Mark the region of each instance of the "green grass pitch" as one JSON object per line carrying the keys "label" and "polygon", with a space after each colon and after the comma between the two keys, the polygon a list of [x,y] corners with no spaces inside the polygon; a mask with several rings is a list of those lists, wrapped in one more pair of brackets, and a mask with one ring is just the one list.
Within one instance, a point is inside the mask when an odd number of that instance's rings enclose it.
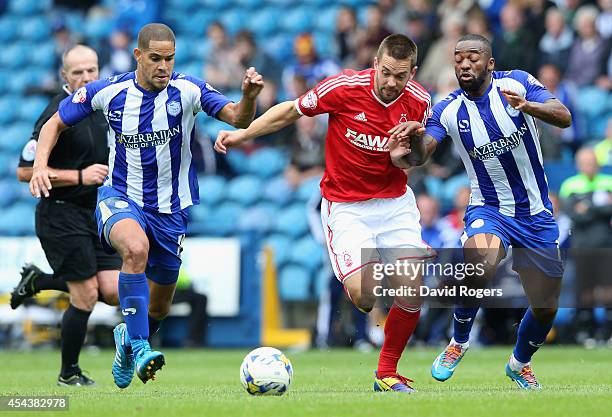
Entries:
{"label": "green grass pitch", "polygon": [[239,381],[239,367],[246,350],[165,350],[167,364],[158,375],[158,379],[144,385],[135,377],[131,386],[124,390],[117,389],[112,382],[110,367],[114,355],[113,351],[83,352],[80,365],[99,383],[96,388],[65,389],[55,386],[59,362],[59,352],[37,351],[26,353],[0,351],[0,395],[69,395],[69,412],[0,412],[0,416],[18,415],[110,417],[145,416],[267,416],[271,417],[310,416],[387,416],[391,417],[458,416],[539,416],[610,416],[612,405],[612,351],[608,349],[591,350],[547,346],[535,357],[534,368],[544,388],[541,392],[522,392],[504,375],[504,367],[511,348],[472,349],[466,356],[452,379],[444,383],[434,382],[429,373],[430,365],[438,351],[430,349],[408,349],[400,362],[400,372],[415,381],[416,394],[376,393],[372,391],[373,374],[378,354],[364,354],[348,350],[296,352],[286,351],[294,367],[294,379],[288,393],[281,397],[252,397],[244,391]]}

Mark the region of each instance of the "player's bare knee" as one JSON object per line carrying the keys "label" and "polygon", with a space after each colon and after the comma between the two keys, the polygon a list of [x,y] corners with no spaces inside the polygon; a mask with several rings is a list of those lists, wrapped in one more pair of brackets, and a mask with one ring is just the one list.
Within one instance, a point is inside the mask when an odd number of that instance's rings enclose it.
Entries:
{"label": "player's bare knee", "polygon": [[372,295],[362,294],[357,294],[353,299],[353,304],[361,311],[365,313],[369,313],[373,308],[375,304],[376,297]]}
{"label": "player's bare knee", "polygon": [[532,308],[533,314],[537,321],[544,324],[547,324],[551,322],[555,319],[557,311],[557,307],[548,307],[544,308]]}
{"label": "player's bare knee", "polygon": [[98,299],[98,286],[95,279],[91,279],[84,281],[71,283],[69,284],[70,294],[70,300],[71,304],[80,309],[86,311],[92,311]]}
{"label": "player's bare knee", "polygon": [[122,259],[125,267],[133,270],[144,271],[146,267],[149,249],[149,245],[146,239],[135,239],[126,243],[121,250]]}

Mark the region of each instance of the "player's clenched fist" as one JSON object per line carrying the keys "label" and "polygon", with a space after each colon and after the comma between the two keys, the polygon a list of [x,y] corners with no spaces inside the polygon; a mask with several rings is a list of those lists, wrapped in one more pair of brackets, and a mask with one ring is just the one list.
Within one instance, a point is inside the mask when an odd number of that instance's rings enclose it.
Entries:
{"label": "player's clenched fist", "polygon": [[32,176],[29,185],[30,191],[33,196],[37,198],[41,198],[41,193],[45,197],[49,197],[49,192],[52,188],[51,179],[56,179],[57,175],[50,171],[49,171],[48,167],[40,167],[34,166]]}
{"label": "player's clenched fist", "polygon": [[263,76],[257,72],[254,67],[251,67],[246,70],[242,85],[242,91],[244,96],[250,98],[254,99],[260,93],[264,86]]}
{"label": "player's clenched fist", "polygon": [[108,166],[101,164],[93,164],[82,170],[82,180],[84,185],[91,185],[102,184],[105,178],[108,173]]}
{"label": "player's clenched fist", "polygon": [[523,109],[527,103],[526,99],[522,96],[511,90],[507,89],[501,89],[501,92],[512,107],[517,110],[523,110]]}
{"label": "player's clenched fist", "polygon": [[413,136],[420,136],[424,134],[425,130],[422,124],[416,121],[409,121],[398,124],[388,131],[388,133],[391,133],[390,140],[396,139],[403,140]]}
{"label": "player's clenched fist", "polygon": [[225,154],[227,153],[227,149],[232,147],[236,147],[242,144],[246,140],[246,136],[244,134],[245,130],[243,129],[233,131],[227,131],[221,130],[218,134],[214,147],[215,150],[220,153]]}

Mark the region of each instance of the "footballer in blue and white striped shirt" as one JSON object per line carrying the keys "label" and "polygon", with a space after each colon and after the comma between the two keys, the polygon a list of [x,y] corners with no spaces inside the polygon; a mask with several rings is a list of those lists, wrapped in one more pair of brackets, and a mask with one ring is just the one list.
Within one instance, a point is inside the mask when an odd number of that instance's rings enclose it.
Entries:
{"label": "footballer in blue and white striped shirt", "polygon": [[186,208],[199,202],[198,184],[192,160],[191,145],[194,139],[195,116],[200,110],[235,127],[248,127],[255,114],[255,99],[263,87],[262,77],[252,68],[246,70],[242,85],[243,96],[238,103],[233,103],[204,80],[174,72],[175,36],[171,29],[163,24],[154,23],[143,26],[138,36],[138,46],[134,51],[137,67],[136,71],[87,84],[61,102],[58,112],[42,127],[29,188],[35,197],[48,196],[53,174],[47,167],[48,157],[62,130],[77,123],[96,110],[102,110],[109,123],[108,141],[110,146],[109,173],[103,185],[99,188],[96,215],[100,237],[107,251],[117,250],[124,263],[119,278],[119,298],[125,321],[114,330],[117,350],[113,371],[116,385],[123,389],[131,382],[134,370],[143,382],[153,378],[156,371],[165,363],[162,352],[152,351],[147,340],[159,327],[159,323],[169,312],[180,265],[181,245],[185,235],[187,218]]}
{"label": "footballer in blue and white striped shirt", "polygon": [[[486,266],[484,277],[470,277],[464,285],[484,286],[509,248],[513,246],[513,267],[519,274],[531,306],[527,311],[519,327],[517,343],[506,367],[506,374],[522,388],[533,389],[540,387],[530,365],[531,357],[544,342],[556,313],[563,267],[558,250],[559,231],[553,216],[534,117],[561,128],[570,127],[572,114],[535,78],[522,70],[495,72],[491,43],[480,35],[466,35],[459,40],[454,51],[454,68],[460,88],[435,105],[421,140],[401,140],[392,153],[393,160],[404,167],[422,164],[446,136],[451,137],[463,161],[471,181],[471,198],[466,213],[463,240],[465,261]],[[432,366],[432,376],[440,382],[450,378],[469,345],[469,334],[478,310],[477,304],[467,307],[456,307],[454,313],[454,336],[447,348],[437,357]]]}

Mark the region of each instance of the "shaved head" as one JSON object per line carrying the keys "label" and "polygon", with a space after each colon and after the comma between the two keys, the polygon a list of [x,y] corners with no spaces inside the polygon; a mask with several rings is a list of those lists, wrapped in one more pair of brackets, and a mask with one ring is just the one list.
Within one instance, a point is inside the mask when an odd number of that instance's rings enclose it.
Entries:
{"label": "shaved head", "polygon": [[96,51],[89,47],[84,45],[76,45],[66,50],[62,57],[62,67],[60,71],[60,75],[66,82],[69,91],[73,92],[87,84],[98,79],[98,57]]}
{"label": "shaved head", "polygon": [[484,53],[487,59],[492,57],[492,46],[490,41],[485,37],[481,35],[477,34],[468,34],[463,36],[458,40],[457,45],[462,42],[470,41],[480,44],[479,50]]}
{"label": "shaved head", "polygon": [[90,62],[95,61],[97,67],[98,56],[95,50],[85,45],[77,44],[67,49],[62,56],[62,60],[63,70],[68,70],[72,67],[79,62],[86,61]]}
{"label": "shaved head", "polygon": [[164,24],[158,23],[153,23],[145,25],[139,32],[138,37],[138,48],[141,50],[147,50],[150,46],[150,42],[153,41],[171,42],[175,45],[175,37],[174,33],[171,28]]}

